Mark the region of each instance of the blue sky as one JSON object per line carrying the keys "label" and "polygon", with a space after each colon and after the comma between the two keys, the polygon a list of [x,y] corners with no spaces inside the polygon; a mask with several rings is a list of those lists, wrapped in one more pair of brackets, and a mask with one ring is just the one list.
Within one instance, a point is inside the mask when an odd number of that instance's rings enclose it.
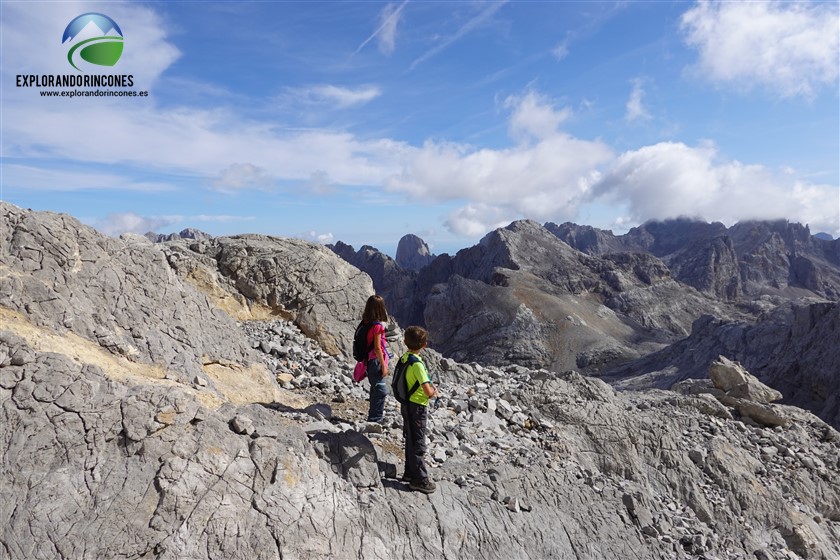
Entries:
{"label": "blue sky", "polygon": [[[376,247],[392,254],[401,235],[421,235],[438,254],[472,245],[488,231],[518,218],[587,224],[621,233],[647,220],[686,216],[731,223],[746,219],[784,218],[810,224],[812,231],[840,235],[840,118],[838,111],[838,2],[430,2],[2,2],[2,144],[2,199],[23,207],[68,213],[108,234],[176,231],[191,226],[215,235],[253,232]],[[124,53],[114,67],[79,66],[85,74],[132,75],[133,90],[150,92],[148,97],[43,98],[40,87],[17,87],[16,75],[81,74],[69,65],[62,33],[75,17],[88,12],[104,13],[117,23],[124,36]]]}

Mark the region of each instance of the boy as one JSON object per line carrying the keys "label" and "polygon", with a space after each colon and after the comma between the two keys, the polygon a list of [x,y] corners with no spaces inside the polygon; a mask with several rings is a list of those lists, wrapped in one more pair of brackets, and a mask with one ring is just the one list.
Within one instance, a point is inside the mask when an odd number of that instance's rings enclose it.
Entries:
{"label": "boy", "polygon": [[426,465],[423,457],[426,451],[427,410],[429,399],[438,396],[437,389],[431,382],[425,365],[419,355],[420,351],[427,346],[427,330],[417,326],[412,326],[405,329],[404,341],[409,350],[400,359],[397,367],[407,367],[405,378],[409,390],[417,384],[417,388],[409,396],[409,402],[401,405],[405,443],[405,455],[406,469],[402,479],[409,482],[409,488],[428,494],[435,492],[436,486],[429,478]]}

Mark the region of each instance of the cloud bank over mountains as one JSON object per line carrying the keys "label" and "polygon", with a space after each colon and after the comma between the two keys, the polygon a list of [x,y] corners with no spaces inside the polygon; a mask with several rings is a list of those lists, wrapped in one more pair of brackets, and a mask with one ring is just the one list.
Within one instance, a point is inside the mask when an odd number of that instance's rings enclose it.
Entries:
{"label": "cloud bank over mountains", "polygon": [[[12,174],[16,185],[66,189],[60,178],[62,161],[93,166],[85,175],[89,185],[112,183],[115,188],[161,190],[160,183],[127,179],[132,170],[149,170],[192,177],[208,191],[233,197],[248,191],[271,191],[282,183],[300,184],[315,195],[341,188],[350,193],[374,190],[423,204],[448,203],[451,209],[442,221],[457,235],[475,236],[520,217],[556,221],[575,220],[584,206],[597,203],[614,205],[617,212],[639,222],[685,215],[730,223],[744,219],[784,218],[811,224],[812,229],[840,233],[838,185],[814,182],[758,161],[736,161],[716,147],[714,139],[685,142],[670,139],[622,150],[602,139],[577,137],[564,128],[577,117],[569,102],[555,99],[535,86],[525,85],[518,94],[506,96],[499,105],[499,125],[508,128],[508,145],[483,146],[445,138],[410,141],[392,134],[359,134],[346,127],[298,128],[255,118],[233,104],[211,108],[175,103],[159,104],[154,97],[140,104],[99,98],[95,104],[80,99],[71,112],[62,103],[46,104],[29,91],[5,90],[4,156],[51,163],[51,175],[34,165],[16,165]],[[758,86],[784,97],[811,97],[838,81],[836,6],[816,4],[736,3],[700,2],[684,13],[679,22],[686,44],[697,51],[696,64],[685,71],[738,92]],[[180,54],[169,38],[172,32],[154,8],[116,3],[108,11],[143,48],[126,50],[125,67],[136,68],[144,86],[152,87],[171,71]],[[15,17],[2,22],[6,50],[23,53],[37,29],[60,27],[78,13],[80,4],[62,4],[36,15],[24,5],[5,6]],[[375,83],[348,83],[316,83],[293,91],[313,104],[328,104],[340,110],[375,105],[388,95],[388,90]],[[358,48],[375,39],[384,56],[395,52],[398,26],[405,18],[405,2],[382,9],[378,29]],[[429,61],[503,7],[489,6],[456,32],[414,60],[415,65]],[[627,121],[650,120],[650,109],[643,104],[645,80],[634,81],[626,109]],[[2,72],[4,82],[14,73],[39,68],[36,59],[23,59]],[[122,219],[120,227],[150,227],[147,223]],[[124,166],[99,174],[98,165]],[[569,52],[565,48],[554,56],[560,64]],[[66,72],[58,62],[50,71]]]}

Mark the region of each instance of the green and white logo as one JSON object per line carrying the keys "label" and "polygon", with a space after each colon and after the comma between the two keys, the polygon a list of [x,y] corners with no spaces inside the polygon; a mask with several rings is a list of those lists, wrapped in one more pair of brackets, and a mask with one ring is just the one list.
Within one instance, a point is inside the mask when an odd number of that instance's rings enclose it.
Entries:
{"label": "green and white logo", "polygon": [[123,34],[116,22],[106,15],[99,13],[85,13],[75,18],[65,29],[61,43],[70,45],[67,55],[68,61],[76,70],[83,72],[85,63],[101,66],[114,66],[122,55],[124,43]]}

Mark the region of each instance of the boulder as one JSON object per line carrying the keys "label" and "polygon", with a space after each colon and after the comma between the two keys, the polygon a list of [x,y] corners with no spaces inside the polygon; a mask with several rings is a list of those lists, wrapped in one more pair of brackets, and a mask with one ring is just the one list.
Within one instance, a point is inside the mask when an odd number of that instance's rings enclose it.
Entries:
{"label": "boulder", "polygon": [[723,356],[719,356],[715,362],[710,366],[710,377],[714,385],[731,397],[743,399],[759,403],[769,403],[782,399],[782,394],[760,382],[738,363],[730,360]]}

